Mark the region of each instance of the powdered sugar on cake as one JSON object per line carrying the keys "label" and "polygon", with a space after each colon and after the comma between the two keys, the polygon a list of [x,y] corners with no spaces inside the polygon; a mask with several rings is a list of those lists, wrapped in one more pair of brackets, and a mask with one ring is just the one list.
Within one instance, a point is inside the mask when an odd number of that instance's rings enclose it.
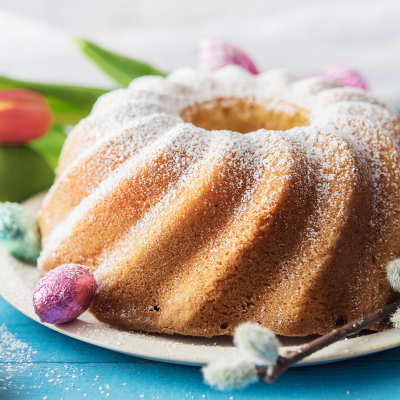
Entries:
{"label": "powdered sugar on cake", "polygon": [[[240,320],[245,312],[256,322],[268,321],[267,325],[278,332],[291,332],[292,327],[305,334],[311,329],[301,311],[315,295],[309,282],[321,285],[329,278],[323,267],[338,280],[331,286],[324,284],[324,297],[352,303],[353,311],[343,306],[347,313],[363,313],[361,292],[367,292],[376,304],[384,302],[389,293],[373,288],[372,281],[387,260],[395,256],[395,242],[400,236],[396,223],[400,202],[396,192],[400,183],[399,166],[400,122],[395,112],[360,89],[345,88],[321,78],[297,80],[284,71],[277,70],[255,76],[238,67],[229,66],[207,76],[190,69],[180,69],[166,78],[152,76],[135,79],[129,87],[101,96],[91,115],[77,126],[66,146],[58,178],[45,200],[41,220],[44,247],[38,266],[45,270],[60,262],[78,262],[91,267],[100,283],[99,294],[110,300],[120,290],[120,305],[95,304],[95,314],[123,326],[164,332],[209,335],[230,332],[234,323],[227,330],[215,326],[200,330],[201,315],[214,298],[217,309],[223,301],[219,296],[230,288],[237,288],[238,305],[225,312]],[[262,106],[266,111],[295,118],[298,114],[308,120],[308,126],[298,126],[284,131],[263,129],[246,134],[225,130],[206,130],[184,120],[182,111],[203,107],[212,109],[216,104],[226,110],[232,100],[239,99]],[[334,322],[335,315],[323,300],[313,303],[320,332]],[[274,259],[265,277],[257,278],[261,269],[252,270],[252,265]],[[181,302],[191,303],[181,320],[192,321],[193,329],[181,326],[177,318],[182,312]],[[152,271],[154,292],[145,291],[141,278]],[[334,258],[354,272],[346,282],[339,265],[329,263]],[[256,292],[246,292],[247,278],[242,269],[249,271]],[[275,304],[284,292],[288,298],[281,306],[265,308],[265,304]],[[142,290],[140,301],[128,304],[132,292]],[[283,239],[292,228],[293,243],[289,245]],[[364,232],[368,223],[370,233],[356,236],[349,230]],[[239,274],[242,287],[231,279]],[[54,206],[57,199],[64,199],[59,208]],[[352,261],[353,244],[358,261]]]}

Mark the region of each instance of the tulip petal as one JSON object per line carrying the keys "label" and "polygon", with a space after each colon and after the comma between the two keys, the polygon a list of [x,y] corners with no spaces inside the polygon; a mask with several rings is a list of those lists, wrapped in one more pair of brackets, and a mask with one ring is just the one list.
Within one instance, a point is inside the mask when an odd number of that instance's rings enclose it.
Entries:
{"label": "tulip petal", "polygon": [[15,89],[17,90],[6,90],[0,91],[0,144],[24,144],[30,141],[38,138],[44,135],[50,128],[53,120],[50,109],[44,97],[40,94],[25,90]]}

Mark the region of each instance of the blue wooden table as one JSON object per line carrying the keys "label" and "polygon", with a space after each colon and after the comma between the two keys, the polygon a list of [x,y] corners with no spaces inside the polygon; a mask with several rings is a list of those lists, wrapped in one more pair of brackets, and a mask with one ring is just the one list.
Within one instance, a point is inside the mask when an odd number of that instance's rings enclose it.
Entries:
{"label": "blue wooden table", "polygon": [[49,329],[30,319],[15,309],[0,297],[0,399],[65,399],[169,399],[174,400],[207,399],[246,400],[259,399],[400,399],[400,348],[385,351],[377,354],[348,361],[317,366],[291,369],[271,385],[259,383],[241,391],[218,392],[205,385],[199,368],[152,362],[110,351],[72,339]]}

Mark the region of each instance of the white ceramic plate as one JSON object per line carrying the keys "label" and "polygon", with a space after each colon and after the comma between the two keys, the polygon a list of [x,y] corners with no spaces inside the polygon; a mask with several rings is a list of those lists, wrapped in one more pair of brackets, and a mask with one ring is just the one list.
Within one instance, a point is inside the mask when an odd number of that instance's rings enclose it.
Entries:
{"label": "white ceramic plate", "polygon": [[[86,312],[76,320],[65,324],[50,325],[43,324],[49,328],[76,339],[118,352],[157,361],[198,366],[203,365],[222,356],[234,355],[238,352],[233,345],[231,337],[201,338],[176,335],[149,334],[137,332],[119,330],[97,321],[90,313]],[[34,266],[20,262],[8,255],[6,251],[0,248],[0,294],[13,306],[32,319],[40,323],[39,319],[34,312],[32,304],[32,296],[36,285],[42,274]],[[393,329],[384,332],[367,334],[338,342],[310,356],[297,365],[310,365],[338,361],[373,353],[400,345],[400,330]],[[281,342],[286,346],[297,346],[316,338],[311,336],[304,338],[295,338],[281,337]],[[42,194],[27,201],[25,205],[34,210],[38,209],[43,198]]]}

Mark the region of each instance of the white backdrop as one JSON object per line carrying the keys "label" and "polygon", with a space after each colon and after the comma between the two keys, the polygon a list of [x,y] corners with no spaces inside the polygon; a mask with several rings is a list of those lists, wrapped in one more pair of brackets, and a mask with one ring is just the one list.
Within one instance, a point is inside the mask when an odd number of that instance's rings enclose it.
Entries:
{"label": "white backdrop", "polygon": [[328,1],[296,0],[200,0],[70,0],[66,1],[50,0],[0,0],[0,73],[21,78],[92,85],[112,85],[111,81],[88,62],[75,47],[70,38],[74,36],[82,36],[96,41],[104,46],[150,62],[168,72],[180,66],[196,66],[196,47],[199,39],[206,36],[214,36],[227,39],[248,52],[261,70],[283,66],[299,76],[310,74],[326,64],[334,61],[346,63],[362,71],[370,83],[372,92],[387,100],[400,102],[400,0],[367,1],[347,0]]}

